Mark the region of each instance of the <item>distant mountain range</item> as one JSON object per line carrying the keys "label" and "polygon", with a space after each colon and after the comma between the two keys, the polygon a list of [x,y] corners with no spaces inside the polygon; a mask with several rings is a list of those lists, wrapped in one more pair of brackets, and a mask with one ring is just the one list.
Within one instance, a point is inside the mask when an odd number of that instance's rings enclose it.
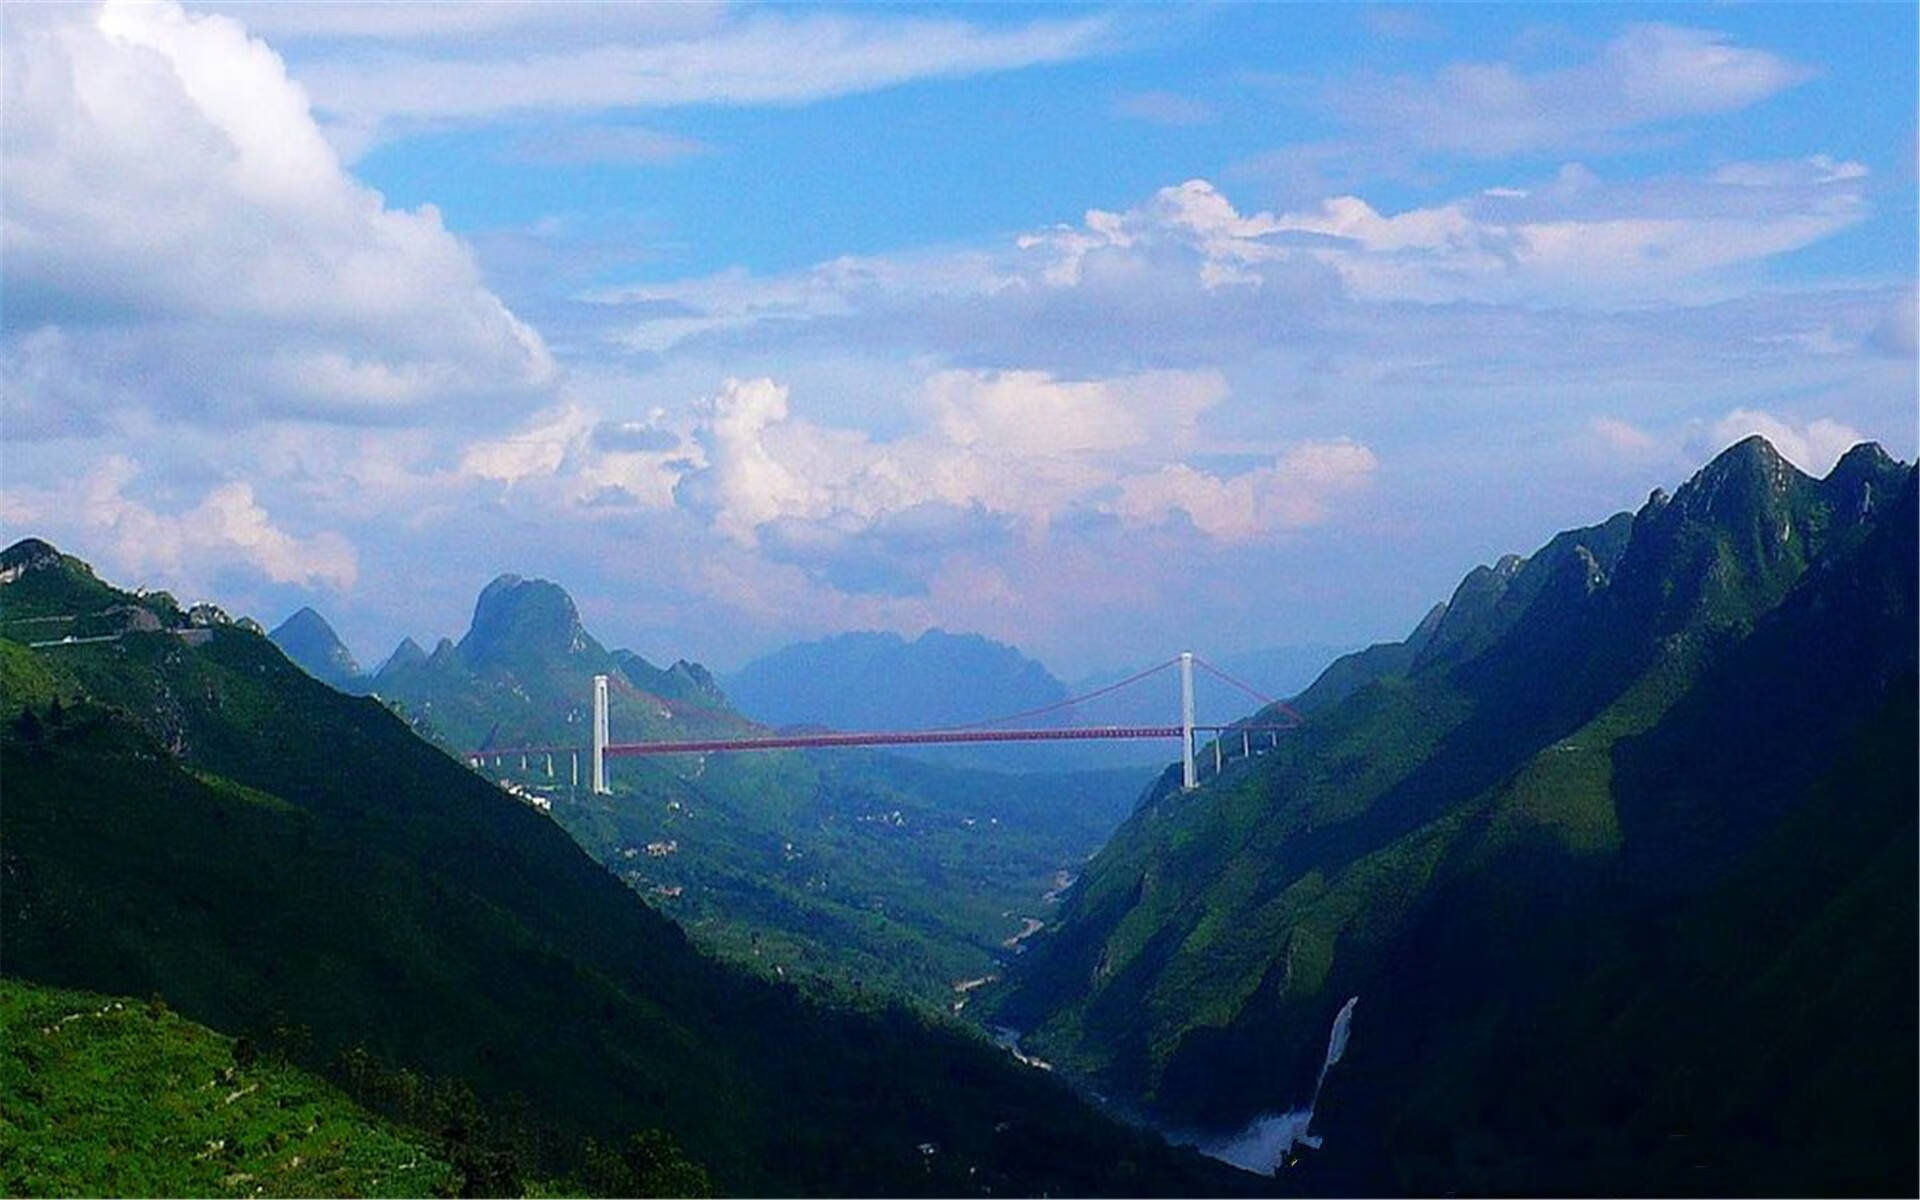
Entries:
{"label": "distant mountain range", "polygon": [[[755,661],[720,682],[742,712],[773,726],[818,726],[843,730],[942,728],[1048,708],[1124,680],[1146,665],[1097,674],[1068,686],[1016,647],[972,634],[953,634],[934,628],[911,641],[887,632],[857,632],[790,646]],[[1179,755],[1177,743],[1137,742],[1056,746],[1002,747],[944,747],[914,752],[921,759],[1005,770],[1053,770],[1099,766],[1160,765]],[[1022,720],[1023,726],[1171,724],[1179,721],[1178,679],[1170,673],[1085,703]],[[1305,687],[1340,651],[1331,646],[1282,647],[1228,658],[1219,666],[1241,683],[1268,697],[1286,697]],[[1258,697],[1205,671],[1196,672],[1196,708],[1202,720],[1231,721],[1261,707]]]}
{"label": "distant mountain range", "polygon": [[[1341,658],[1295,702],[1308,719],[1270,752],[1234,762],[1190,795],[1169,775],[1089,866],[1057,921],[984,1002],[1039,1052],[1169,1123],[1224,1131],[1305,1106],[1326,1070],[1314,1126],[1324,1148],[1295,1147],[1289,1185],[1310,1193],[1913,1194],[1916,1187],[1916,728],[1916,475],[1872,445],[1857,446],[1821,481],[1802,475],[1759,438],[1729,448],[1673,494],[1474,572],[1405,640]],[[1324,1069],[1333,1018],[1355,996],[1343,1061]]]}
{"label": "distant mountain range", "polygon": [[407,638],[366,685],[455,752],[501,747],[588,743],[592,676],[605,674],[614,682],[609,703],[612,725],[625,740],[738,732],[747,727],[703,667],[681,660],[662,670],[631,650],[608,650],[583,627],[571,596],[556,583],[504,573],[486,586],[476,600],[468,630],[457,644],[443,639],[429,655]]}
{"label": "distant mountain range", "polygon": [[723,680],[723,686],[740,710],[771,726],[815,724],[843,730],[941,728],[1044,707],[1068,699],[1068,689],[1043,666],[1011,646],[972,634],[952,634],[933,628],[910,642],[893,633],[861,632],[792,645],[753,662]]}
{"label": "distant mountain range", "polygon": [[327,621],[310,607],[300,609],[268,635],[293,662],[324,683],[352,694],[375,693],[398,706],[455,752],[493,746],[581,742],[593,674],[605,674],[618,682],[610,701],[628,735],[637,738],[678,712],[686,725],[706,730],[737,729],[742,725],[706,668],[681,660],[662,670],[628,649],[607,650],[584,630],[572,599],[557,583],[505,574],[492,581],[478,597],[467,634],[457,643],[442,638],[431,655],[412,639],[404,637],[374,674],[365,675]]}
{"label": "distant mountain range", "polygon": [[[839,750],[616,760],[612,797],[591,797],[574,783],[572,757],[512,754],[485,763],[486,772],[537,799],[599,862],[694,931],[703,945],[759,970],[907,994],[942,1009],[955,1002],[954,984],[991,974],[1029,915],[1046,911],[1042,898],[1126,816],[1151,774],[1141,771],[988,775],[963,763],[909,761],[894,754]],[[591,677],[610,676],[610,723],[617,742],[754,734],[764,727],[737,713],[705,668],[681,660],[662,670],[628,650],[609,651],[583,627],[571,596],[554,582],[502,574],[481,592],[461,641],[443,640],[430,655],[404,640],[375,675],[350,681],[347,691],[369,692],[451,753],[587,744]],[[1052,698],[1060,685],[1014,650],[978,638],[930,635],[911,647],[878,635],[840,640],[801,662],[835,680],[820,696],[867,696],[873,721],[843,707],[842,722],[893,727],[880,696],[969,673]],[[324,620],[298,614],[285,625],[316,677],[332,661]],[[867,653],[871,671],[830,668],[849,648]],[[940,723],[939,709],[922,706],[919,717]]]}
{"label": "distant mountain range", "polygon": [[[458,1176],[443,1183],[473,1194],[514,1194],[525,1185],[629,1195],[650,1188],[766,1194],[1213,1193],[1240,1188],[1235,1176],[1101,1118],[1043,1073],[1020,1065],[985,1042],[873,997],[852,1012],[710,961],[548,818],[415,736],[381,704],[318,684],[254,630],[206,606],[183,612],[165,593],[129,593],[101,582],[86,564],[33,540],[0,552],[0,937],[8,979],[141,998],[248,1041],[249,1051],[314,1066],[383,1116],[425,1133]],[[495,722],[477,699],[489,695],[536,727],[552,705],[505,697],[605,664],[557,588],[505,578],[489,588],[451,662],[467,673],[434,706],[448,722]],[[120,1146],[156,1169],[112,1177],[210,1187],[177,1159],[226,1149],[164,1141]],[[23,1066],[46,1034],[39,1026],[0,1048],[0,1075],[35,1105],[71,1092]],[[108,1187],[102,1175],[69,1185],[83,1192]],[[221,1085],[193,1076],[194,1095]],[[232,1146],[237,1163],[258,1147]]]}

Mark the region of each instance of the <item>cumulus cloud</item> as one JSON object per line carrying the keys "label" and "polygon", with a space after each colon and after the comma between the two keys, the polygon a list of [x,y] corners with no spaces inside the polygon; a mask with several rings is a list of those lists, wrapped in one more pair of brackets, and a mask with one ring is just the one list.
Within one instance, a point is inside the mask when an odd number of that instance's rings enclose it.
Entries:
{"label": "cumulus cloud", "polygon": [[8,197],[4,232],[10,329],[57,330],[110,386],[117,382],[172,419],[229,421],[288,415],[352,421],[403,422],[451,404],[513,408],[548,386],[556,370],[541,339],[487,290],[468,247],[447,232],[435,210],[397,211],[345,173],[310,117],[306,97],[274,52],[229,18],[189,14],[173,3],[111,3],[99,8],[10,9],[6,19],[4,158]]}
{"label": "cumulus cloud", "polygon": [[1298,529],[1325,521],[1331,498],[1369,482],[1379,464],[1370,449],[1349,441],[1304,444],[1290,449],[1270,465],[1225,478],[1177,462],[1152,474],[1123,479],[1113,510],[1129,521],[1145,524],[1163,523],[1178,512],[1200,532],[1221,542],[1245,542],[1277,530]]}
{"label": "cumulus cloud", "polygon": [[127,491],[141,471],[131,460],[115,454],[80,478],[48,491],[14,489],[7,516],[9,523],[49,530],[56,538],[72,535],[89,547],[104,548],[107,562],[133,578],[204,579],[208,566],[242,566],[274,582],[348,589],[358,577],[358,558],[352,545],[337,532],[321,531],[306,537],[295,536],[278,526],[246,482],[232,481],[211,488],[194,506],[178,512],[162,512]]}
{"label": "cumulus cloud", "polygon": [[1849,228],[1868,216],[1865,167],[1817,157],[1789,162],[1729,164],[1714,177],[1611,181],[1578,164],[1428,206],[1385,212],[1358,195],[1335,196],[1303,210],[1247,212],[1206,179],[1165,187],[1125,211],[1089,210],[1079,222],[1027,231],[999,242],[902,256],[836,260],[768,278],[737,270],[682,282],[598,289],[584,297],[607,312],[610,338],[626,349],[701,355],[720,362],[747,353],[828,345],[876,351],[934,352],[965,367],[1045,369],[1057,375],[1108,376],[1145,366],[1187,369],[1238,359],[1262,350],[1324,343],[1379,302],[1547,303],[1572,309],[1708,301],[1734,292],[1743,271]]}
{"label": "cumulus cloud", "polygon": [[1623,134],[1684,119],[1739,111],[1813,77],[1813,70],[1762,50],[1734,45],[1729,35],[1709,30],[1645,22],[1628,27],[1587,63],[1530,73],[1505,62],[1455,62],[1428,76],[1406,75],[1348,81],[1329,91],[1328,105],[1340,116],[1373,135],[1435,151],[1485,158],[1541,151],[1593,151],[1624,147]]}
{"label": "cumulus cloud", "polygon": [[1781,455],[1808,474],[1824,477],[1847,450],[1867,438],[1857,430],[1830,418],[1813,418],[1800,424],[1761,410],[1738,408],[1715,423],[1710,432],[1711,447],[1718,449],[1755,434],[1765,437]]}
{"label": "cumulus cloud", "polygon": [[1054,523],[1103,518],[1134,527],[1159,526],[1179,515],[1209,539],[1234,543],[1327,520],[1331,501],[1367,481],[1378,464],[1369,449],[1351,441],[1300,444],[1255,469],[1226,478],[1189,464],[1201,416],[1225,398],[1224,381],[1214,372],[1158,372],[1103,380],[1062,380],[1037,372],[948,371],[929,376],[907,402],[922,423],[907,435],[881,442],[856,429],[822,426],[793,413],[788,389],[769,379],[732,380],[701,406],[695,435],[702,455],[673,491],[676,502],[735,543],[814,570],[849,587],[860,580],[893,592],[924,582],[911,566],[962,545],[974,548],[1015,535],[1043,536]]}
{"label": "cumulus cloud", "polygon": [[470,443],[461,454],[457,475],[527,491],[547,504],[579,510],[665,509],[672,505],[675,486],[692,464],[684,457],[683,434],[664,425],[666,414],[656,408],[645,421],[605,419],[597,409],[573,399],[535,415],[520,430]]}

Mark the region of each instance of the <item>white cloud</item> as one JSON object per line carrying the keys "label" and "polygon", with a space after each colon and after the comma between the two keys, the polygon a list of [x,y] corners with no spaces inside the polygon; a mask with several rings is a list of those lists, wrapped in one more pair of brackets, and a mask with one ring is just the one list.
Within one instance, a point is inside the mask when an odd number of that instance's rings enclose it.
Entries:
{"label": "white cloud", "polygon": [[360,421],[409,421],[438,406],[517,406],[547,388],[556,370],[540,338],[486,289],[469,249],[446,231],[433,208],[398,212],[344,172],[309,115],[305,95],[273,51],[225,17],[190,15],[172,3],[114,3],[95,9],[11,9],[6,17],[4,163],[8,191],[4,232],[10,329],[55,328],[109,385],[117,381],[175,419],[227,421],[290,414]]}
{"label": "white cloud", "polygon": [[84,476],[48,491],[14,489],[8,513],[8,522],[46,530],[57,539],[72,535],[95,552],[102,546],[110,566],[134,578],[204,583],[209,567],[244,565],[273,582],[349,589],[358,577],[358,555],[344,536],[328,530],[300,538],[281,529],[257,500],[250,484],[236,480],[212,487],[194,507],[175,513],[163,512],[128,494],[128,486],[141,473],[132,461],[118,454],[102,461]]}
{"label": "white cloud", "polygon": [[[944,18],[762,11],[736,16],[728,9],[709,9],[683,24],[670,23],[553,47],[514,38],[474,39],[435,53],[419,50],[321,53],[304,64],[300,75],[349,152],[411,126],[481,119],[504,113],[558,112],[693,105],[792,105],[883,89],[916,80],[956,78],[1078,59],[1100,52],[1114,40],[1110,19],[1096,15],[1012,25],[985,25]],[[568,27],[594,16],[591,8],[561,7],[556,22]],[[620,9],[651,6],[600,6],[605,20],[621,21]]]}
{"label": "white cloud", "polygon": [[470,42],[477,39],[503,39],[506,46],[540,48],[690,33],[714,27],[724,18],[725,6],[719,3],[610,4],[594,0],[491,0],[487,3],[451,4],[433,0],[383,0],[379,3],[342,3],[337,0],[278,0],[270,4],[242,1],[204,6],[239,20],[264,35],[276,38],[433,42]]}
{"label": "white cloud", "polygon": [[1811,184],[1821,184],[1863,179],[1869,174],[1868,167],[1856,161],[1838,161],[1827,155],[1817,154],[1804,159],[1728,163],[1716,170],[1711,178],[1717,183],[1759,187],[1782,187]]}
{"label": "white cloud", "polygon": [[1175,512],[1183,513],[1202,534],[1226,543],[1246,542],[1277,530],[1300,529],[1326,520],[1329,502],[1335,496],[1366,484],[1373,476],[1379,463],[1370,450],[1349,440],[1329,443],[1310,443],[1292,448],[1271,464],[1226,479],[1182,463],[1171,464],[1154,473],[1122,480],[1114,512],[1140,525],[1163,523]]}
{"label": "white cloud", "polygon": [[1590,429],[1599,440],[1618,454],[1629,456],[1646,454],[1659,448],[1659,443],[1654,437],[1633,424],[1617,418],[1601,416],[1593,418],[1589,423]]}
{"label": "white cloud", "polygon": [[1797,425],[1789,420],[1761,410],[1737,409],[1721,419],[1712,427],[1711,439],[1715,447],[1723,447],[1755,434],[1765,437],[1781,455],[1805,472],[1823,478],[1847,450],[1868,438],[1857,430],[1830,418],[1814,418]]}
{"label": "white cloud", "polygon": [[823,344],[941,354],[965,364],[1106,378],[1145,365],[1188,369],[1239,358],[1258,349],[1310,343],[1332,322],[1362,317],[1368,304],[1399,301],[1549,304],[1574,309],[1704,302],[1734,293],[1751,267],[1855,225],[1868,215],[1864,172],[1814,158],[1722,179],[1608,180],[1575,163],[1547,176],[1398,212],[1382,212],[1360,196],[1337,196],[1298,212],[1243,211],[1205,179],[1165,187],[1125,211],[1090,210],[1079,223],[1032,230],[997,243],[886,258],[837,259],[800,271],[762,278],[740,270],[679,282],[598,289],[585,298],[607,309],[612,339],[626,349],[701,355],[722,363],[777,347]]}
{"label": "white cloud", "polygon": [[701,407],[697,433],[702,459],[675,491],[679,502],[740,546],[773,546],[787,558],[845,550],[876,558],[875,541],[923,548],[959,538],[998,537],[1010,523],[1034,536],[1076,512],[1105,514],[1135,525],[1162,525],[1176,509],[1209,537],[1234,542],[1325,521],[1330,500],[1368,478],[1377,464],[1370,450],[1349,441],[1297,445],[1266,466],[1227,479],[1187,464],[1202,415],[1225,399],[1224,381],[1213,372],[1156,372],[1103,380],[1059,380],[1042,373],[947,370],[928,377],[908,403],[924,424],[901,438],[878,442],[858,430],[820,426],[792,413],[788,390],[769,379],[733,380]]}
{"label": "white cloud", "polygon": [[1692,289],[1695,297],[1715,291],[1720,275],[1811,244],[1866,219],[1865,167],[1807,160],[1794,164],[1742,164],[1746,169],[1722,168],[1711,180],[1604,181],[1582,165],[1569,164],[1545,187],[1490,189],[1443,205],[1384,215],[1356,195],[1328,198],[1317,210],[1282,214],[1273,228],[1339,239],[1308,252],[1339,271],[1355,296],[1370,299],[1552,300],[1561,304],[1672,301]]}
{"label": "white cloud", "polygon": [[1628,27],[1587,63],[1529,74],[1505,62],[1455,62],[1429,77],[1399,76],[1344,82],[1328,96],[1333,110],[1369,133],[1429,150],[1485,158],[1540,151],[1621,149],[1628,131],[1743,109],[1812,77],[1813,71],[1766,51],[1736,46],[1725,33],[1646,22]]}

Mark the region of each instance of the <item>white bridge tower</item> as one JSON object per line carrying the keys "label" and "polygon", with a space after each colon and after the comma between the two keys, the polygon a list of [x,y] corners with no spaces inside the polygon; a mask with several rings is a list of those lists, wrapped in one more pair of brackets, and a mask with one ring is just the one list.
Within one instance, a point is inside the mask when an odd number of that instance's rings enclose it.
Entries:
{"label": "white bridge tower", "polygon": [[610,795],[611,791],[607,784],[605,765],[605,752],[609,739],[608,698],[608,675],[594,675],[593,680],[592,739],[590,773],[591,777],[591,793],[597,795]]}

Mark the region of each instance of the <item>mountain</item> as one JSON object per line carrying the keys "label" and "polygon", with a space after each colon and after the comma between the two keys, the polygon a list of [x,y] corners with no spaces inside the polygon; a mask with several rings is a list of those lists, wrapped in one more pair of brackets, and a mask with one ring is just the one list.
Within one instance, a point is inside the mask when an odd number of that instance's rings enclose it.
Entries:
{"label": "mountain", "polygon": [[457,754],[486,748],[586,744],[589,740],[591,679],[600,673],[610,677],[610,722],[628,740],[736,734],[748,728],[703,667],[682,661],[662,670],[627,649],[610,651],[585,630],[571,596],[554,582],[503,574],[488,584],[477,598],[468,630],[457,644],[443,639],[429,656],[409,638],[401,643],[370,682],[371,691],[406,713],[418,728]]}
{"label": "mountain", "polygon": [[843,730],[935,728],[966,724],[1058,703],[1069,698],[1065,686],[1042,666],[1013,647],[973,634],[952,634],[933,628],[910,642],[891,632],[856,632],[788,647],[750,663],[724,681],[726,690],[742,711],[769,725],[820,725]]}
{"label": "mountain", "polygon": [[[1051,909],[1047,898],[1127,814],[1147,774],[1088,771],[1017,778],[861,751],[837,750],[812,754],[766,752],[613,760],[610,796],[593,796],[574,782],[572,758],[510,755],[484,763],[490,774],[537,798],[597,861],[679,920],[705,947],[767,974],[905,994],[943,1009],[957,1002],[955,986],[996,973],[1014,935]],[[378,697],[457,756],[490,747],[578,746],[586,743],[591,676],[610,675],[610,723],[616,741],[751,735],[763,728],[736,713],[708,671],[684,660],[662,669],[628,650],[607,651],[584,627],[566,590],[551,582],[503,575],[481,592],[466,636],[427,655],[398,650],[372,683]],[[937,636],[922,640],[933,661],[1010,663],[1017,654],[979,639]]]}
{"label": "mountain", "polygon": [[[539,812],[419,739],[378,701],[341,694],[308,677],[263,637],[231,623],[192,624],[170,599],[109,588],[77,559],[10,549],[0,564],[0,773],[7,785],[0,821],[0,931],[6,979],[154,998],[193,1020],[313,1066],[379,1111],[426,1123],[472,1193],[509,1194],[531,1180],[594,1176],[619,1195],[651,1166],[692,1160],[676,1191],[703,1169],[722,1190],[746,1193],[904,1194],[1210,1192],[1237,1187],[1234,1178],[1099,1117],[1044,1073],[1021,1066],[983,1040],[886,1003],[841,1010],[713,962]],[[553,634],[551,597],[536,594],[531,633]]]}
{"label": "mountain", "polygon": [[375,672],[376,676],[386,674],[392,675],[424,666],[428,660],[427,652],[410,637],[403,637]]}
{"label": "mountain", "polygon": [[344,692],[363,686],[362,671],[350,652],[324,618],[311,607],[302,607],[269,633],[268,638],[297,665],[319,680]]}
{"label": "mountain", "polygon": [[1039,1052],[1166,1122],[1218,1131],[1305,1106],[1322,1076],[1330,1023],[1354,996],[1345,1060],[1326,1071],[1313,1128],[1325,1138],[1287,1176],[1306,1192],[1910,1194],[1916,1186],[1916,738],[1915,475],[1870,444],[1854,448],[1823,481],[1803,476],[1759,438],[1732,446],[1670,496],[1657,491],[1638,512],[1558,535],[1533,555],[1475,569],[1407,641],[1342,659],[1301,700],[1308,721],[1269,752],[1236,761],[1191,795],[1164,778],[1070,892],[1061,916],[985,1003]]}
{"label": "mountain", "polygon": [[[933,628],[912,641],[887,632],[857,632],[790,646],[749,664],[722,682],[741,710],[774,727],[821,727],[842,730],[923,729],[970,725],[990,719],[1042,710],[1016,724],[1041,727],[1080,723],[1125,723],[1104,708],[1089,712],[1057,707],[1069,698],[1069,689],[1042,665],[1013,646],[973,634],[954,634]],[[1081,742],[1075,744],[931,746],[895,750],[898,757],[968,769],[1016,773],[1158,768],[1171,753],[1165,744]],[[1178,704],[1171,698],[1156,708],[1154,723],[1165,723]]]}

